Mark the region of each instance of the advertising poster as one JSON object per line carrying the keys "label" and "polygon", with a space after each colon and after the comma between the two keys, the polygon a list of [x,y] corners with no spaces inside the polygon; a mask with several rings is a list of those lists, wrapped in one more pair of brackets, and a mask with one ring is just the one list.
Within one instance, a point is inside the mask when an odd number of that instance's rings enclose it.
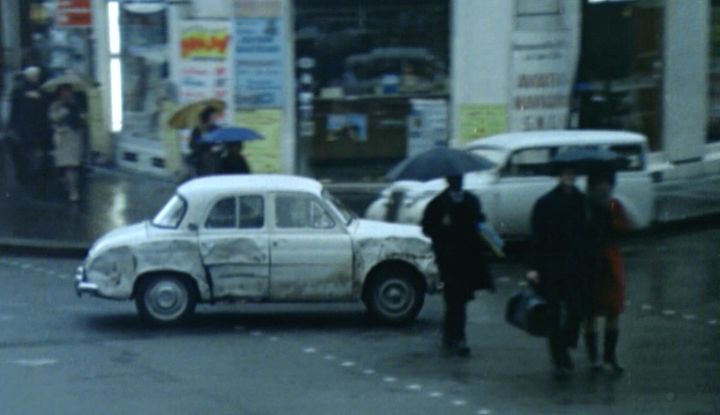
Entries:
{"label": "advertising poster", "polygon": [[446,100],[411,99],[411,113],[408,119],[408,124],[407,157],[411,157],[415,155],[431,149],[436,146],[446,143],[448,138],[448,111]]}
{"label": "advertising poster", "polygon": [[569,59],[570,45],[565,32],[519,32],[514,35],[512,50],[512,65],[510,119],[510,130],[521,131],[555,129],[565,129],[569,114],[571,86],[574,68]]}
{"label": "advertising poster", "polygon": [[253,173],[277,173],[281,171],[281,149],[282,111],[278,109],[259,109],[255,110],[241,110],[236,113],[235,120],[236,125],[253,129],[262,135],[265,139],[245,142],[243,152]]}
{"label": "advertising poster", "polygon": [[226,117],[234,112],[232,93],[233,78],[232,63],[231,31],[229,22],[206,20],[189,20],[180,22],[180,39],[179,56],[175,57],[178,70],[178,94],[180,103],[185,104],[208,98],[217,98],[226,102]]}
{"label": "advertising poster", "polygon": [[459,138],[461,143],[466,143],[475,139],[505,132],[506,128],[507,109],[505,104],[464,104],[460,106],[459,121]]}
{"label": "advertising poster", "polygon": [[284,77],[285,33],[281,16],[281,0],[234,0],[235,17],[233,25],[234,41],[234,57],[235,73],[234,98],[237,108],[249,109],[254,108],[281,108],[284,103]]}
{"label": "advertising poster", "polygon": [[326,127],[327,135],[326,140],[329,142],[340,141],[367,142],[367,118],[365,114],[351,113],[346,114],[329,114],[327,117],[327,123]]}

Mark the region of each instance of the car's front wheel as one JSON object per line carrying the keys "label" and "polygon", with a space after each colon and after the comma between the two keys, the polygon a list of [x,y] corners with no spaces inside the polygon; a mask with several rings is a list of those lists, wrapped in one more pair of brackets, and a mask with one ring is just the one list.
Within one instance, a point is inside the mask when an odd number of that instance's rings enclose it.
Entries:
{"label": "car's front wheel", "polygon": [[150,322],[158,324],[171,324],[186,320],[194,311],[197,300],[196,292],[186,279],[175,275],[156,275],[141,281],[135,294],[136,307],[141,317]]}
{"label": "car's front wheel", "polygon": [[371,276],[365,291],[364,300],[370,314],[374,318],[382,322],[392,324],[400,324],[407,323],[415,319],[424,304],[425,291],[421,282],[412,270],[401,266],[388,266],[379,270]]}

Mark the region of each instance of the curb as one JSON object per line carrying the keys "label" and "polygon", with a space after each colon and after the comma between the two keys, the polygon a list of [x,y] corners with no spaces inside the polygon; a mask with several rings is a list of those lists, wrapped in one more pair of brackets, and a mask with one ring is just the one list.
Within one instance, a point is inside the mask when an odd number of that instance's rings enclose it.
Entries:
{"label": "curb", "polygon": [[86,243],[75,241],[68,241],[41,239],[21,238],[0,238],[0,252],[5,253],[19,253],[35,255],[71,257],[85,257],[91,245],[90,243]]}

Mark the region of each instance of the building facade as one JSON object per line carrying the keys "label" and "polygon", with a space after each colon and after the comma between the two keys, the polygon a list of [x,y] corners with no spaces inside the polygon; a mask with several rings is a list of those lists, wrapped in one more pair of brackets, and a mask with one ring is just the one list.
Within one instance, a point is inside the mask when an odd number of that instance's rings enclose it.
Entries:
{"label": "building facade", "polygon": [[[98,159],[112,160],[123,167],[165,175],[182,175],[185,132],[167,128],[167,118],[178,106],[199,98],[214,97],[227,101],[226,122],[259,129],[266,139],[249,145],[246,150],[255,170],[289,172],[339,179],[377,179],[396,161],[438,144],[458,145],[498,132],[566,128],[606,128],[639,131],[648,137],[658,175],[668,178],[720,173],[720,39],[720,0],[194,0],[180,1],[144,0],[30,1],[8,0],[2,4],[4,58],[11,70],[38,59],[55,71],[70,68],[98,81],[95,123],[97,132],[91,143]],[[33,28],[30,34],[8,23],[15,14]],[[34,53],[13,54],[14,43],[34,44]],[[86,7],[90,12],[89,22],[82,12]]]}

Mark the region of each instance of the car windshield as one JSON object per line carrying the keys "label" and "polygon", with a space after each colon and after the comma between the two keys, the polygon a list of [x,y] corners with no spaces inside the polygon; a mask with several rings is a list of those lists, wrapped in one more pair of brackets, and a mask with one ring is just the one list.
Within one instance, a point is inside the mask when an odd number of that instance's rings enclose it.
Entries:
{"label": "car windshield", "polygon": [[159,212],[152,221],[152,225],[161,228],[177,228],[182,220],[187,209],[187,203],[183,197],[177,194],[171,198]]}
{"label": "car windshield", "polygon": [[322,195],[325,200],[335,211],[343,220],[346,225],[350,223],[356,216],[353,212],[344,205],[341,201],[336,198],[327,190],[323,190]]}
{"label": "car windshield", "polygon": [[496,166],[503,165],[505,161],[508,153],[504,150],[496,147],[486,146],[478,146],[467,149],[472,153],[485,158],[492,162]]}

